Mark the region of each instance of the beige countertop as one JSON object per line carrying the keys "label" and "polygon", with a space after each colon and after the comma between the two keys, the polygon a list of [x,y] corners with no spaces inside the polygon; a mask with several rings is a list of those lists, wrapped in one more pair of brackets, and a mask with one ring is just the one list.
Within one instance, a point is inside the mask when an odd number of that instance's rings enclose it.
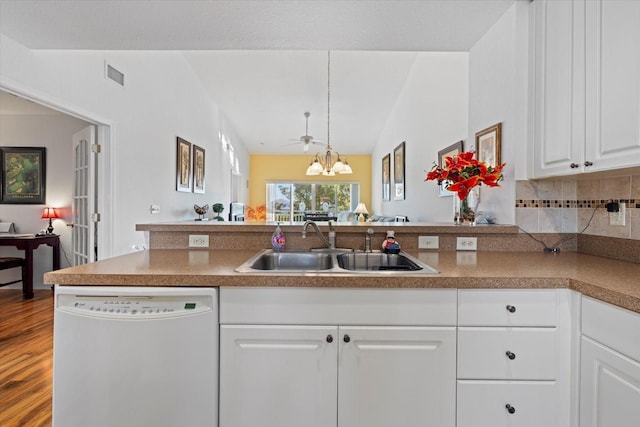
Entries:
{"label": "beige countertop", "polygon": [[640,313],[640,264],[569,252],[554,254],[538,252],[443,252],[407,251],[438,270],[440,274],[356,273],[352,274],[310,273],[303,274],[291,273],[238,273],[234,270],[258,251],[254,250],[213,250],[153,249],[112,258],[98,262],[46,273],[43,281],[48,284],[124,286],[230,286],[339,287],[450,288],[568,288],[598,299]]}

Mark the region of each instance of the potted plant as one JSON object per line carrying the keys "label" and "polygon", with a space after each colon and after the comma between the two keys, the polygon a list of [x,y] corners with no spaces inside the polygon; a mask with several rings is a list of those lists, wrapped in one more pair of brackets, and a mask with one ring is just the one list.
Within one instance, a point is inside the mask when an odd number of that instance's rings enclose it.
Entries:
{"label": "potted plant", "polygon": [[220,213],[223,212],[224,208],[223,204],[221,203],[216,203],[212,205],[212,209],[216,214],[216,216],[212,219],[220,221],[224,221],[224,218],[220,216]]}

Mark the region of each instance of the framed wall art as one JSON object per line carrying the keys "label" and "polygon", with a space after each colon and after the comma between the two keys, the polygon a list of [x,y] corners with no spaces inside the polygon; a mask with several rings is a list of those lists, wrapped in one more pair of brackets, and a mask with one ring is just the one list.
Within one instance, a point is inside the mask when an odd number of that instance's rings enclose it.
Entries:
{"label": "framed wall art", "polygon": [[501,164],[501,122],[488,128],[476,133],[476,156],[479,161],[484,163],[489,166],[495,167]]}
{"label": "framed wall art", "polygon": [[193,145],[193,192],[203,194],[205,193],[205,149],[202,148],[196,145]]}
{"label": "framed wall art", "polygon": [[2,170],[1,175],[1,186],[0,203],[7,204],[46,204],[46,147],[0,147],[1,166]]}
{"label": "framed wall art", "polygon": [[[443,167],[445,163],[445,157],[452,157],[458,154],[463,151],[463,141],[459,141],[443,149],[438,152],[438,166]],[[453,196],[456,192],[452,192],[445,189],[445,184],[440,184],[442,185],[438,185],[439,196],[444,197]]]}
{"label": "framed wall art", "polygon": [[191,192],[191,146],[192,144],[185,140],[177,136],[177,155],[176,178],[176,190],[183,192]]}
{"label": "framed wall art", "polygon": [[390,154],[386,154],[382,159],[382,201],[390,201],[390,175],[391,165]]}
{"label": "framed wall art", "polygon": [[401,142],[393,151],[394,155],[394,200],[405,200],[405,142]]}

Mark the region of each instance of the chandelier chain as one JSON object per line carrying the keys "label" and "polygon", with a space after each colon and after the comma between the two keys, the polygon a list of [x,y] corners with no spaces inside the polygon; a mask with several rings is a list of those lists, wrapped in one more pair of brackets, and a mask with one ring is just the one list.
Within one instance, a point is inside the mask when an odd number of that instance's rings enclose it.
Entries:
{"label": "chandelier chain", "polygon": [[327,110],[328,114],[327,121],[327,145],[329,150],[331,149],[330,142],[330,97],[331,93],[330,78],[331,62],[331,58],[330,51],[328,51],[328,56],[327,67],[328,71],[327,76],[328,76],[327,81],[327,85],[328,89],[327,94],[328,94],[327,99]]}

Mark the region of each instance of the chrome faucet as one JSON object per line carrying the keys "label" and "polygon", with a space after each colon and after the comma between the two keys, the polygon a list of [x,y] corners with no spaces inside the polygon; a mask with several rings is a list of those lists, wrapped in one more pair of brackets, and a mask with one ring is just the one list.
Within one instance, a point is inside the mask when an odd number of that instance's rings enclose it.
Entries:
{"label": "chrome faucet", "polygon": [[305,239],[306,237],[308,227],[311,226],[314,228],[317,234],[321,239],[326,246],[331,249],[335,249],[335,235],[336,237],[335,231],[332,225],[331,221],[329,221],[329,237],[328,239],[323,235],[318,226],[315,222],[311,220],[307,220],[303,225],[302,234],[302,238]]}
{"label": "chrome faucet", "polygon": [[374,232],[375,231],[371,228],[368,228],[366,232],[365,239],[365,247],[364,251],[367,252],[372,252],[371,245],[371,236]]}

